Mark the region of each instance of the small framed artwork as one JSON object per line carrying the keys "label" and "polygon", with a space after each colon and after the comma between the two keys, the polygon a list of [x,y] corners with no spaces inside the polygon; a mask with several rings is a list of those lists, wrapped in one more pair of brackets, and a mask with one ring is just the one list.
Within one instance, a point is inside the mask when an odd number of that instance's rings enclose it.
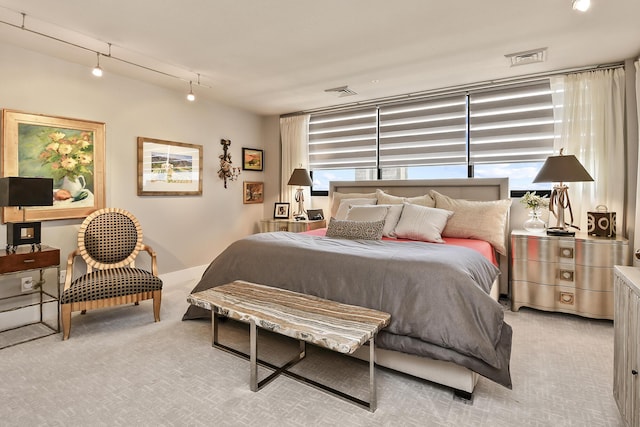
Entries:
{"label": "small framed artwork", "polygon": [[276,202],[274,206],[274,218],[277,219],[288,219],[289,217],[290,204],[285,202]]}
{"label": "small framed artwork", "polygon": [[264,159],[263,150],[258,149],[246,148],[242,148],[242,155],[243,159],[242,170],[263,171],[263,165]]}
{"label": "small framed artwork", "polygon": [[53,178],[52,206],[30,208],[26,211],[13,207],[3,207],[3,222],[54,220],[85,217],[96,210],[105,207],[105,124],[100,122],[7,110],[2,110],[2,176]]}
{"label": "small framed artwork", "polygon": [[243,187],[243,204],[264,203],[264,182],[251,182],[245,181]]}
{"label": "small framed artwork", "polygon": [[202,195],[203,146],[142,137],[138,137],[138,196],[169,196]]}

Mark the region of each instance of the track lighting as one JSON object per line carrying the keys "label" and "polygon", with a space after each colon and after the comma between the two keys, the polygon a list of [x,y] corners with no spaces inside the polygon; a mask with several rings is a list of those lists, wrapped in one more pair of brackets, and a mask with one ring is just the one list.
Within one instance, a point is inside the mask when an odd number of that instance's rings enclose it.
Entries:
{"label": "track lighting", "polygon": [[573,9],[578,11],[583,12],[587,11],[590,7],[590,0],[573,0],[572,3],[572,7]]}
{"label": "track lighting", "polygon": [[94,76],[98,77],[102,77],[103,73],[103,71],[100,66],[100,54],[99,52],[95,52],[97,53],[97,65],[93,68],[92,73]]}
{"label": "track lighting", "polygon": [[[27,14],[20,12],[21,18],[21,24],[10,22],[0,17],[0,26],[4,25],[42,37],[77,48],[82,50],[96,53],[97,57],[97,63],[92,72],[93,76],[100,77],[104,74],[100,64],[100,56],[108,57],[110,61],[114,61],[141,69],[185,82],[188,81],[183,77],[132,61],[119,56],[114,56],[111,51],[112,44],[108,42],[108,53],[102,53],[91,47],[84,46],[72,41],[29,28],[26,24]],[[195,95],[192,89],[192,81],[189,81],[190,89],[187,99],[190,101],[195,101]],[[200,78],[200,74],[197,74],[197,86],[211,89],[211,86],[201,83]],[[7,9],[1,6],[0,9]],[[95,40],[96,43],[100,41]]]}
{"label": "track lighting", "polygon": [[192,102],[195,101],[196,98],[193,92],[192,87],[192,82],[190,81],[189,83],[190,87],[190,91],[187,95],[187,100]]}

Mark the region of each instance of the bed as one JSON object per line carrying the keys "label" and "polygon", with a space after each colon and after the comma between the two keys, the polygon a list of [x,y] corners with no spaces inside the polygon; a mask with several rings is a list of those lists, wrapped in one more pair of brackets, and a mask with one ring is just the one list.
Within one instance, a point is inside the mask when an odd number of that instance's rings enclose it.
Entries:
{"label": "bed", "polygon": [[[500,231],[491,235],[500,236],[502,242],[493,240],[493,247],[502,246],[501,254],[492,262],[475,250],[457,245],[394,241],[337,239],[324,236],[277,232],[249,236],[232,244],[211,263],[193,292],[221,285],[234,280],[244,280],[283,288],[345,303],[359,305],[392,313],[392,324],[379,335],[376,364],[453,388],[458,396],[470,399],[480,374],[510,389],[509,361],[511,349],[511,328],[505,323],[502,308],[496,300],[502,289],[499,282],[506,280],[506,231],[508,227],[508,206],[505,221],[500,223]],[[381,191],[388,198],[399,197],[420,203],[427,193],[440,198],[443,205],[471,199],[492,208],[494,201],[508,201],[508,179],[454,179],[446,180],[331,182],[330,198],[336,202],[346,194],[369,194]],[[185,320],[210,316],[210,312],[190,306],[184,316]],[[355,356],[367,360],[369,352],[361,351]],[[336,215],[337,203],[330,213]],[[459,218],[464,218],[461,206]]]}

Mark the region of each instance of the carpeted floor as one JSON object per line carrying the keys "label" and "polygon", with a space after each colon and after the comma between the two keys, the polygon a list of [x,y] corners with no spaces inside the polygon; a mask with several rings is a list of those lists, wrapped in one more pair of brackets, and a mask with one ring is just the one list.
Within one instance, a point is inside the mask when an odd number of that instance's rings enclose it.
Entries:
{"label": "carpeted floor", "polygon": [[[70,340],[62,343],[60,334],[0,350],[0,425],[109,426],[231,426],[240,425],[273,426],[305,425],[378,426],[623,426],[612,395],[613,323],[525,309],[517,313],[505,312],[506,321],[515,329],[511,367],[514,386],[512,391],[481,377],[472,405],[453,399],[449,389],[384,369],[378,369],[378,410],[373,413],[288,378],[280,377],[257,393],[248,390],[248,361],[210,347],[210,322],[180,320],[187,306],[186,297],[196,282],[165,283],[160,323],[154,323],[151,303],[91,312],[84,316],[74,315]],[[367,399],[368,364],[309,346],[309,357],[295,369]],[[296,352],[297,343],[273,336],[266,336],[260,344],[261,356],[273,362],[283,361]],[[221,329],[221,340],[248,351],[248,336],[244,326],[228,321]]]}

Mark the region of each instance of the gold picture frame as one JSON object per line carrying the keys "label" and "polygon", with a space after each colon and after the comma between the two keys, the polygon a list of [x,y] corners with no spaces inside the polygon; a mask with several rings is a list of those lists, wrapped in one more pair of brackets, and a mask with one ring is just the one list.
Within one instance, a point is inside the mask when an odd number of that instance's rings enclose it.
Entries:
{"label": "gold picture frame", "polygon": [[138,149],[138,196],[177,196],[202,195],[203,146],[143,137],[137,137]]}
{"label": "gold picture frame", "polygon": [[243,186],[243,204],[264,203],[264,182],[256,182],[244,181]]}
{"label": "gold picture frame", "polygon": [[2,109],[2,134],[1,149],[3,157],[1,176],[6,177],[13,176],[54,178],[53,206],[43,207],[30,207],[24,211],[15,207],[3,207],[2,223],[22,221],[24,216],[27,220],[53,220],[85,217],[95,211],[104,207],[105,201],[105,124],[100,122],[30,113]]}

